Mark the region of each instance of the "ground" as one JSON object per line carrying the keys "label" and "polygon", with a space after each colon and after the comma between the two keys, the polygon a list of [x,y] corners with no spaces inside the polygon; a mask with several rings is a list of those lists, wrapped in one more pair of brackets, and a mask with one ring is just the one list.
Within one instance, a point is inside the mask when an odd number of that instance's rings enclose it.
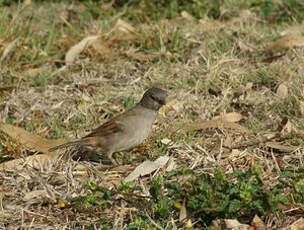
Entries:
{"label": "ground", "polygon": [[[12,1],[1,1],[0,39],[1,57],[0,85],[1,151],[0,194],[0,228],[7,229],[228,229],[231,219],[235,230],[240,223],[244,229],[284,229],[304,216],[303,132],[304,128],[304,26],[303,22],[304,4],[301,0],[217,1],[134,1],[45,1],[16,3]],[[71,160],[71,150],[53,155],[47,149],[52,145],[82,137],[95,127],[130,108],[139,100],[145,91],[154,85],[168,91],[168,103],[160,111],[151,135],[145,142],[131,151],[116,154],[120,166],[112,166],[102,155],[96,160]],[[161,156],[169,156],[169,161],[158,170],[129,182],[123,181],[136,167],[146,160],[154,161]],[[35,163],[26,164],[27,159],[34,159]],[[13,159],[21,159],[17,165]]]}

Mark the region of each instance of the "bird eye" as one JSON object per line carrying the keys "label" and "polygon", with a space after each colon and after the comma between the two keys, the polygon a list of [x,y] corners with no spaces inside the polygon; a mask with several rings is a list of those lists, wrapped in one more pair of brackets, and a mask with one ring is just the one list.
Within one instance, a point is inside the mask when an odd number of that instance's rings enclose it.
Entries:
{"label": "bird eye", "polygon": [[156,101],[157,99],[152,95],[150,95],[151,98]]}

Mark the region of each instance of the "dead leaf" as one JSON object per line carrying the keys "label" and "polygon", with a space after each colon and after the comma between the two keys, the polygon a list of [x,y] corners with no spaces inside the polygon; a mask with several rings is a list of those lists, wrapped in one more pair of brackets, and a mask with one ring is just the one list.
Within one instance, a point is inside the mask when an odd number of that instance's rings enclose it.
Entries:
{"label": "dead leaf", "polygon": [[275,138],[277,135],[274,133],[267,133],[263,134],[263,137],[267,138],[265,139],[268,140]]}
{"label": "dead leaf", "polygon": [[173,132],[175,132],[182,129],[183,130],[187,133],[188,132],[196,131],[205,129],[214,128],[220,128],[218,129],[224,128],[233,129],[238,131],[242,133],[247,133],[249,132],[247,129],[240,125],[232,122],[228,122],[217,120],[202,121],[204,120],[200,121],[183,124],[182,127],[178,126],[173,127]]}
{"label": "dead leaf", "polygon": [[225,225],[225,229],[241,230],[247,230],[251,227],[250,226],[245,224],[241,224],[238,220],[234,219],[226,219],[224,220],[226,227]]}
{"label": "dead leaf", "polygon": [[175,101],[170,101],[168,104],[168,106],[172,108],[176,113],[177,111],[177,113],[182,111],[184,107],[184,106],[183,102],[177,100]]}
{"label": "dead leaf", "polygon": [[133,32],[131,33],[137,33],[137,32],[136,28],[131,25],[125,21],[120,19],[119,18],[114,26],[114,30],[117,30],[127,33]]}
{"label": "dead leaf", "polygon": [[227,134],[223,144],[225,147],[231,148],[233,140],[232,139],[230,135],[228,134]]}
{"label": "dead leaf", "polygon": [[179,220],[180,222],[184,221],[187,217],[187,213],[186,209],[185,200],[184,200],[182,205],[181,206],[179,214]]}
{"label": "dead leaf", "polygon": [[22,158],[9,161],[5,162],[0,164],[0,171],[5,170],[22,170],[26,165],[37,169],[43,167],[53,161],[55,157],[55,155],[50,155],[43,154],[39,155],[35,155],[29,156],[24,159]]}
{"label": "dead leaf", "polygon": [[286,228],[286,230],[304,230],[304,218],[302,217],[296,221]]}
{"label": "dead leaf", "polygon": [[167,145],[172,142],[171,140],[167,138],[163,138],[161,141],[161,143]]}
{"label": "dead leaf", "polygon": [[51,198],[47,195],[49,194],[45,191],[47,190],[34,190],[36,191],[32,191],[25,193],[25,194],[23,198],[24,201],[28,201],[34,198],[37,199],[39,197],[41,201],[41,198]]}
{"label": "dead leaf", "polygon": [[177,165],[175,161],[171,158],[170,158],[167,165],[168,165],[166,169],[166,172],[169,172],[176,169],[177,167]]}
{"label": "dead leaf", "polygon": [[94,42],[91,46],[95,56],[99,56],[103,59],[107,59],[108,60],[118,55],[120,55],[116,52],[112,50],[114,49],[110,47],[108,43],[104,41],[103,43],[98,42]]}
{"label": "dead leaf", "polygon": [[238,149],[232,149],[231,152],[230,156],[234,156],[236,158],[240,155],[241,151]]}
{"label": "dead leaf", "polygon": [[187,12],[186,11],[182,11],[181,14],[182,17],[189,21],[195,21],[195,18]]}
{"label": "dead leaf", "polygon": [[303,24],[299,24],[291,26],[286,29],[280,33],[280,36],[295,35],[301,35],[304,31],[304,22],[301,23]]}
{"label": "dead leaf", "polygon": [[253,226],[255,230],[266,230],[267,228],[265,224],[260,218],[259,216],[255,215],[252,221],[252,226]]}
{"label": "dead leaf", "polygon": [[297,148],[298,150],[298,147],[288,146],[283,145],[277,142],[267,142],[266,141],[265,146],[278,150],[282,152],[292,152],[296,150]]}
{"label": "dead leaf", "polygon": [[119,32],[109,39],[109,43],[117,43],[123,41],[131,41],[136,40],[136,38],[133,34],[127,33],[129,34],[123,34],[123,32]]}
{"label": "dead leaf", "polygon": [[185,227],[187,228],[185,229],[189,229],[193,227],[193,225],[191,219],[188,219],[188,220]]}
{"label": "dead leaf", "polygon": [[289,134],[295,130],[294,126],[292,124],[289,120],[289,118],[286,123],[283,127],[281,131],[281,135],[282,134],[286,133]]}
{"label": "dead leaf", "polygon": [[251,82],[247,83],[245,87],[245,91],[247,92],[252,90],[253,84],[254,83]]}
{"label": "dead leaf", "polygon": [[49,153],[48,150],[53,147],[66,142],[66,139],[48,140],[36,135],[28,132],[21,128],[17,127],[4,123],[0,123],[0,130],[4,132],[14,139],[15,139],[26,148],[30,150],[35,150],[39,152],[45,153]]}
{"label": "dead leaf", "polygon": [[65,101],[62,101],[58,102],[58,103],[51,106],[50,110],[54,110],[60,108],[61,108],[61,106],[64,102]]}
{"label": "dead leaf", "polygon": [[282,159],[283,158],[275,158],[275,160],[280,170],[284,170],[286,164],[285,163]]}
{"label": "dead leaf", "polygon": [[12,193],[12,190],[5,187],[0,187],[0,191],[2,194],[9,195]]}
{"label": "dead leaf", "polygon": [[9,43],[8,44],[5,48],[1,57],[0,61],[3,61],[7,56],[13,49],[16,45],[18,40],[19,40],[18,38]]}
{"label": "dead leaf", "polygon": [[[105,36],[107,39],[111,34],[111,38],[109,40],[110,44],[112,42],[127,41],[136,39],[136,38],[141,36],[141,35],[136,29],[136,28],[131,25],[123,20],[119,19],[118,20],[114,26]],[[113,32],[115,34],[112,36]]]}
{"label": "dead leaf", "polygon": [[65,61],[67,65],[71,64],[74,62],[75,58],[77,58],[82,51],[94,43],[99,37],[99,35],[95,35],[93,36],[89,36],[85,38],[75,45],[71,47],[67,53],[66,53],[65,57]]}
{"label": "dead leaf", "polygon": [[272,43],[267,46],[266,45],[265,52],[273,52],[286,48],[300,47],[304,46],[304,40],[303,36],[295,35],[290,35],[285,37],[284,37],[275,42]]}
{"label": "dead leaf", "polygon": [[243,116],[241,114],[234,112],[230,112],[232,113],[228,113],[218,116],[214,117],[213,120],[220,120],[226,122],[237,122],[243,119]]}
{"label": "dead leaf", "polygon": [[288,88],[285,83],[281,83],[278,87],[276,93],[278,96],[278,97],[282,99],[287,98],[288,94]]}
{"label": "dead leaf", "polygon": [[156,170],[165,166],[169,160],[170,158],[167,156],[162,156],[155,160],[154,162],[149,160],[144,161],[144,162],[135,168],[124,180],[127,182],[133,181],[141,176],[144,176],[149,174]]}
{"label": "dead leaf", "polygon": [[24,1],[22,6],[25,7],[30,5],[31,4],[31,0],[26,0]]}
{"label": "dead leaf", "polygon": [[238,41],[238,45],[241,51],[241,52],[245,53],[249,53],[253,52],[253,48],[252,48],[241,41]]}
{"label": "dead leaf", "polygon": [[173,112],[178,113],[182,111],[184,107],[184,103],[182,101],[174,100],[169,97],[168,100],[167,104],[161,108],[160,113],[161,114],[165,116],[165,114],[166,114],[171,111],[174,110]]}

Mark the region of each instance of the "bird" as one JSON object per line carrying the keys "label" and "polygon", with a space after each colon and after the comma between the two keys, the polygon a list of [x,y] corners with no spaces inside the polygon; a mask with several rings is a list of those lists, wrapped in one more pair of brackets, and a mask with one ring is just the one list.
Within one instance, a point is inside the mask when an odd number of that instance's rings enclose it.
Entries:
{"label": "bird", "polygon": [[145,92],[139,102],[131,109],[119,115],[99,126],[86,136],[78,140],[59,145],[49,149],[50,153],[56,150],[73,146],[90,147],[94,149],[97,153],[106,154],[109,160],[115,165],[117,164],[112,155],[117,152],[126,151],[130,150],[143,142],[149,135],[152,129],[152,126],[158,114],[159,109],[166,104],[167,91],[156,87],[152,87]]}

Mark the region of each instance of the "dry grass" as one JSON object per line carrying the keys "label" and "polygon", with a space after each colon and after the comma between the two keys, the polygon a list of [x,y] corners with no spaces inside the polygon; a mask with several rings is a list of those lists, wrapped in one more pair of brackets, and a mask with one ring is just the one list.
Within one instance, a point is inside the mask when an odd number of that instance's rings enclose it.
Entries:
{"label": "dry grass", "polygon": [[[214,167],[221,167],[228,176],[236,169],[249,169],[253,162],[261,167],[263,183],[270,188],[277,183],[278,177],[283,170],[296,170],[303,167],[303,134],[304,98],[303,81],[304,71],[303,24],[296,31],[299,39],[282,47],[270,49],[273,40],[279,40],[283,31],[293,37],[294,31],[289,29],[297,24],[270,24],[249,10],[225,9],[234,15],[226,20],[214,20],[207,17],[200,19],[179,16],[172,19],[133,24],[134,32],[124,31],[114,25],[119,15],[109,15],[103,20],[95,20],[82,5],[43,2],[30,4],[19,14],[14,6],[2,9],[1,32],[0,44],[3,52],[10,42],[18,39],[1,62],[0,83],[0,115],[2,122],[14,124],[45,138],[62,138],[73,139],[83,136],[94,127],[130,107],[138,100],[146,89],[154,85],[164,87],[170,93],[170,102],[160,113],[151,138],[130,153],[123,153],[118,156],[122,166],[114,168],[86,161],[79,162],[66,158],[56,159],[47,166],[36,169],[26,166],[22,170],[2,171],[0,175],[0,227],[4,229],[96,229],[100,228],[101,213],[107,218],[106,222],[112,224],[112,229],[126,229],[140,211],[140,205],[131,203],[126,194],[119,194],[120,181],[145,159],[155,159],[160,155],[169,155],[176,164],[176,170],[187,166],[199,173],[214,174]],[[108,208],[96,207],[96,213],[79,213],[69,203],[71,199],[90,193],[86,181],[94,181],[102,187],[112,190],[115,195]],[[238,123],[247,129],[246,133],[220,126],[215,129],[195,128],[199,120],[210,120],[217,116],[226,114],[234,111],[244,118]],[[280,218],[278,213],[263,217],[264,222],[273,229],[286,227],[304,213],[304,206],[293,203],[283,209],[284,218]],[[84,38],[96,34],[100,35],[98,41],[85,49],[73,64],[58,72],[64,64],[63,57],[71,47]],[[30,154],[21,146],[2,133],[2,159]],[[152,176],[167,174],[161,170],[153,175],[142,178],[136,182],[144,191],[137,196],[147,196]],[[194,131],[171,133],[173,128],[194,121]],[[279,95],[276,89],[283,83],[287,87],[288,93]],[[167,223],[168,229],[174,229],[177,219]],[[157,220],[153,219],[150,228],[156,228]],[[160,143],[165,138],[171,139],[169,144]],[[10,16],[17,15],[13,24]]]}

